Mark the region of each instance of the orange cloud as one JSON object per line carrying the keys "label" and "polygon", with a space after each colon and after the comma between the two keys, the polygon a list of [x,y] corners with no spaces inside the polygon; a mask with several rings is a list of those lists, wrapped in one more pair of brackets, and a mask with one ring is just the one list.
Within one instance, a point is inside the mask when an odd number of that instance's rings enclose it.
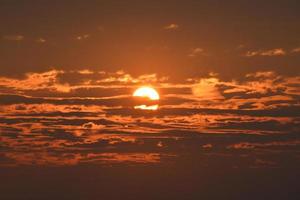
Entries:
{"label": "orange cloud", "polygon": [[208,149],[213,147],[213,145],[211,144],[205,144],[201,146],[203,147],[202,148]]}
{"label": "orange cloud", "polygon": [[70,87],[66,84],[60,84],[57,79],[57,76],[62,73],[64,73],[63,71],[53,70],[50,71],[42,73],[27,73],[25,79],[15,79],[3,77],[0,77],[0,86],[3,86],[8,88],[12,88],[16,90],[37,90],[41,89],[54,90],[58,92],[68,92],[70,91]]}
{"label": "orange cloud", "polygon": [[175,30],[179,28],[179,25],[174,23],[173,23],[166,25],[164,28],[164,29],[169,30]]}
{"label": "orange cloud", "polygon": [[286,55],[286,51],[281,48],[277,48],[275,49],[266,50],[250,51],[246,52],[245,56],[247,57],[260,56],[281,56]]}
{"label": "orange cloud", "polygon": [[46,41],[46,39],[39,37],[41,38],[36,39],[36,42],[39,43],[45,43]]}
{"label": "orange cloud", "polygon": [[191,50],[193,51],[189,52],[191,53],[187,55],[190,57],[194,57],[202,55],[206,56],[207,55],[204,51],[204,49],[198,47]]}
{"label": "orange cloud", "polygon": [[299,48],[295,48],[290,51],[293,53],[300,53],[300,46]]}
{"label": "orange cloud", "polygon": [[198,83],[194,84],[192,88],[192,92],[195,96],[200,98],[203,99],[209,99],[213,100],[218,99],[223,99],[223,97],[217,87],[217,84],[220,84],[219,79],[215,78],[203,78],[205,79],[200,79]]}
{"label": "orange cloud", "polygon": [[84,40],[89,38],[90,36],[90,34],[82,34],[84,35],[80,35],[75,38],[78,40]]}
{"label": "orange cloud", "polygon": [[96,124],[92,122],[89,122],[84,124],[81,126],[85,129],[101,129],[105,127],[106,126]]}
{"label": "orange cloud", "polygon": [[270,147],[291,146],[295,146],[300,145],[300,140],[294,140],[290,141],[277,141],[265,143],[256,143],[244,142],[235,144],[228,146],[228,148],[239,149],[250,149],[259,148]]}

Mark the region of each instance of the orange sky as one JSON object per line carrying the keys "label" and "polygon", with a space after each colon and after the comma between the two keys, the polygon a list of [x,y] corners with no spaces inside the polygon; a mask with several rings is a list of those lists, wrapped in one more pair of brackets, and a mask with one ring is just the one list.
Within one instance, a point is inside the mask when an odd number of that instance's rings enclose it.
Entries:
{"label": "orange sky", "polygon": [[[299,167],[300,127],[300,2],[291,0],[281,1],[170,1],[94,1],[75,1],[1,0],[0,5],[0,112],[1,160],[0,167],[7,169],[13,168],[17,170],[23,167],[58,167],[93,166],[110,167],[151,166],[184,167],[179,172],[186,172],[185,167],[192,168],[191,173],[199,175],[201,170],[215,168],[219,171],[225,169],[275,169]],[[153,87],[160,95],[154,101],[133,97],[133,91],[142,86]],[[100,175],[95,179],[102,180]]]}
{"label": "orange sky", "polygon": [[225,2],[217,1],[177,1],[148,2],[130,1],[91,1],[87,3],[80,1],[74,1],[71,5],[66,1],[44,2],[34,1],[16,3],[8,1],[2,1],[0,9],[2,27],[0,33],[0,75],[21,76],[27,72],[43,72],[54,68],[60,70],[72,70],[89,69],[95,71],[108,71],[113,72],[121,69],[133,75],[139,75],[147,73],[156,73],[162,76],[170,75],[174,78],[188,78],[192,76],[205,76],[212,72],[216,73],[225,78],[239,78],[248,73],[253,73],[257,71],[273,71],[287,75],[299,75],[299,49],[300,45],[299,36],[300,32],[298,8],[300,4],[296,1],[282,1],[262,2],[240,1]]}
{"label": "orange sky", "polygon": [[[300,0],[112,0],[0,0],[0,198],[15,200],[79,199],[84,200],[185,199],[189,200],[212,199],[273,199],[299,199],[300,151]],[[139,87],[149,87],[155,90],[150,96],[134,93]]]}

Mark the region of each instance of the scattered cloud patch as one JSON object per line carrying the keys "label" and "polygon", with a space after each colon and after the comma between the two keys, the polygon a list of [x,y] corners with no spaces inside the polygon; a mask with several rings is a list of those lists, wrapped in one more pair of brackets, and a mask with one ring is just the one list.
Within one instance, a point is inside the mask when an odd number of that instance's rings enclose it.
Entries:
{"label": "scattered cloud patch", "polygon": [[47,40],[41,37],[39,39],[38,37],[35,41],[38,43],[45,43],[46,41]]}
{"label": "scattered cloud patch", "polygon": [[27,73],[25,79],[17,79],[2,77],[0,77],[0,86],[14,89],[20,91],[25,90],[30,91],[35,90],[46,89],[51,91],[52,90],[59,92],[67,92],[71,91],[67,84],[62,84],[58,83],[57,76],[62,73],[64,73],[63,71],[53,70],[50,71],[42,73]]}
{"label": "scattered cloud patch", "polygon": [[197,47],[199,48],[195,48],[191,50],[191,52],[187,55],[190,57],[203,56],[207,56],[207,53],[205,53],[204,49]]}
{"label": "scattered cloud patch", "polygon": [[217,87],[217,84],[220,82],[219,79],[215,78],[202,78],[204,79],[200,79],[198,83],[195,84],[192,88],[192,92],[195,96],[200,98],[203,99],[223,99],[223,97]]}
{"label": "scattered cloud patch", "polygon": [[258,71],[258,72],[246,74],[247,79],[248,78],[252,78],[250,77],[255,78],[273,78],[277,76],[275,72],[271,71]]}
{"label": "scattered cloud patch", "polygon": [[172,24],[169,24],[165,26],[164,27],[165,30],[175,30],[179,29],[179,25],[174,23],[170,23]]}
{"label": "scattered cloud patch", "polygon": [[209,149],[213,147],[213,145],[211,144],[206,144],[202,145],[202,148],[207,149]]}
{"label": "scattered cloud patch", "polygon": [[247,142],[239,143],[228,146],[228,148],[239,149],[250,149],[259,148],[274,147],[278,147],[295,146],[299,146],[300,144],[300,140],[293,140],[291,141],[276,141],[265,143],[253,143]]}
{"label": "scattered cloud patch", "polygon": [[290,51],[293,53],[300,53],[300,46],[299,48],[295,48]]}
{"label": "scattered cloud patch", "polygon": [[77,36],[76,35],[76,39],[79,40],[84,40],[89,38],[90,36],[90,34],[85,34]]}
{"label": "scattered cloud patch", "polygon": [[275,49],[266,50],[250,51],[246,52],[245,56],[247,57],[262,56],[282,56],[286,55],[286,51],[281,48],[277,48]]}
{"label": "scattered cloud patch", "polygon": [[86,75],[90,74],[94,74],[94,71],[86,69],[82,69],[84,70],[78,70],[78,73],[81,74]]}
{"label": "scattered cloud patch", "polygon": [[25,37],[22,35],[6,35],[2,37],[4,38],[2,39],[9,41],[22,41]]}
{"label": "scattered cloud patch", "polygon": [[101,125],[96,124],[92,122],[89,122],[84,124],[81,126],[85,129],[102,129],[106,126],[99,124]]}

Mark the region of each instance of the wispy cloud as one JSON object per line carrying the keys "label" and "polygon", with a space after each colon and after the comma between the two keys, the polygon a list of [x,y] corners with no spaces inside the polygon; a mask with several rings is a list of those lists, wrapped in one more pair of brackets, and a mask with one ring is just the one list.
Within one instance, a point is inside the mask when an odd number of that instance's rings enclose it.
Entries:
{"label": "wispy cloud", "polygon": [[39,39],[38,37],[35,41],[38,43],[45,43],[46,41],[46,39],[41,37]]}
{"label": "wispy cloud", "polygon": [[286,51],[281,48],[277,48],[275,49],[266,50],[250,51],[246,52],[245,55],[246,57],[261,56],[282,56],[286,55]]}
{"label": "wispy cloud", "polygon": [[295,48],[290,51],[293,53],[300,53],[300,46],[299,48]]}
{"label": "wispy cloud", "polygon": [[179,29],[179,25],[175,23],[170,23],[172,24],[169,24],[165,26],[164,25],[164,29],[169,30],[175,30]]}
{"label": "wispy cloud", "polygon": [[204,49],[198,47],[193,49],[192,49],[190,53],[187,55],[190,57],[202,56],[201,55],[207,56],[207,53],[205,53]]}
{"label": "wispy cloud", "polygon": [[47,72],[41,73],[30,73],[26,74],[26,78],[24,79],[14,79],[12,78],[0,77],[0,86],[10,88],[17,90],[29,91],[43,89],[54,90],[60,92],[68,92],[69,88],[67,84],[61,84],[57,82],[57,76],[62,73],[64,71],[52,70]]}
{"label": "wispy cloud", "polygon": [[223,99],[223,97],[220,92],[218,88],[217,89],[217,84],[221,83],[220,82],[219,79],[215,78],[202,78],[204,79],[200,79],[198,83],[195,84],[192,88],[192,93],[196,96],[202,99],[211,99],[209,100],[218,99]]}
{"label": "wispy cloud", "polygon": [[289,141],[274,141],[266,143],[253,143],[247,142],[239,143],[228,146],[228,148],[241,149],[250,149],[259,148],[274,147],[278,147],[295,146],[300,146],[300,140],[293,140]]}
{"label": "wispy cloud", "polygon": [[78,73],[81,74],[85,75],[94,74],[94,71],[88,70],[89,69],[84,69],[82,70],[78,70]]}
{"label": "wispy cloud", "polygon": [[87,69],[82,70],[63,71],[61,70],[53,70],[41,73],[29,73],[25,74],[25,78],[20,79],[7,77],[0,77],[0,89],[3,93],[5,91],[8,93],[21,93],[27,95],[45,95],[47,94],[56,96],[63,93],[66,95],[73,95],[76,93],[81,96],[88,92],[91,96],[108,95],[115,93],[117,95],[124,94],[124,90],[130,90],[137,85],[146,84],[152,84],[156,85],[167,81],[169,77],[159,76],[156,74],[143,74],[138,76],[134,76],[121,70],[116,72],[91,71]]}
{"label": "wispy cloud", "polygon": [[76,36],[76,39],[79,40],[84,40],[89,38],[90,36],[90,34],[82,34],[84,35],[80,35]]}
{"label": "wispy cloud", "polygon": [[12,41],[20,41],[24,39],[24,36],[22,35],[7,35],[3,36],[4,41],[5,40]]}

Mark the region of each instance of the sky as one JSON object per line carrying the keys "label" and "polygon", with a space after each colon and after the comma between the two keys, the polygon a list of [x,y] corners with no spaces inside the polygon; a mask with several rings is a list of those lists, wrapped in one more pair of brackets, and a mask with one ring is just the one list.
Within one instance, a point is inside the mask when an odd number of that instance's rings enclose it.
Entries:
{"label": "sky", "polygon": [[299,62],[299,5],[298,1],[185,1],[72,1],[71,5],[69,1],[33,1],[3,0],[1,4],[1,49],[1,74],[11,76],[20,76],[25,72],[46,71],[53,68],[65,70],[83,69],[116,71],[122,69],[134,74],[155,73],[183,78],[191,76],[204,76],[211,72],[215,72],[227,78],[236,78],[247,73],[259,71],[274,71],[289,75],[295,75]]}
{"label": "sky", "polygon": [[[190,199],[218,199],[222,196],[227,196],[231,199],[254,198],[259,194],[266,199],[297,199],[300,153],[300,2],[295,0],[251,1],[194,1],[190,0],[138,1],[115,1],[1,0],[0,5],[0,131],[1,138],[0,178],[7,181],[1,183],[2,193],[7,199],[48,199],[59,198],[62,194],[67,199],[95,199],[101,196],[107,199],[132,199],[130,195],[151,199],[163,198],[170,199],[184,198],[183,194],[191,194]],[[160,95],[160,100],[133,97],[134,90],[142,86],[153,87]],[[211,188],[212,183],[219,192],[215,193]],[[141,105],[152,109],[136,109]],[[182,191],[178,195],[167,191]],[[276,192],[280,181],[281,193]],[[51,187],[56,188],[55,192],[48,191]],[[228,181],[233,187],[224,186]],[[42,182],[38,191],[36,184]],[[27,185],[23,182],[32,179]],[[149,195],[153,190],[158,192]]]}

